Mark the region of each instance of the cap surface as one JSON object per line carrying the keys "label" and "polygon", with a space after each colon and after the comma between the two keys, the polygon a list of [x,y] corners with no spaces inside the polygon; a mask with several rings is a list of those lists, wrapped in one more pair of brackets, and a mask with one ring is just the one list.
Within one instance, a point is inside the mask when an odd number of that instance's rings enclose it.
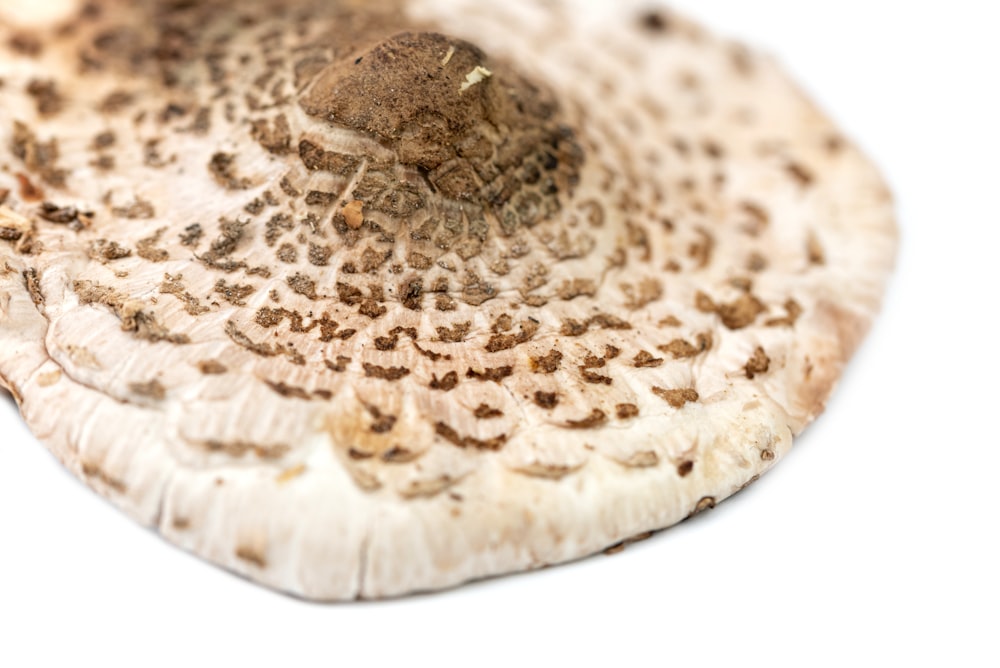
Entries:
{"label": "cap surface", "polygon": [[676,14],[639,4],[517,1],[494,6],[463,0],[175,3],[101,0],[47,20],[0,20],[0,381],[13,392],[31,429],[70,470],[137,520],[198,555],[271,587],[322,600],[392,596],[570,560],[679,521],[730,496],[770,468],[818,413],[878,308],[897,245],[891,199],[878,173],[768,58],[714,36]]}

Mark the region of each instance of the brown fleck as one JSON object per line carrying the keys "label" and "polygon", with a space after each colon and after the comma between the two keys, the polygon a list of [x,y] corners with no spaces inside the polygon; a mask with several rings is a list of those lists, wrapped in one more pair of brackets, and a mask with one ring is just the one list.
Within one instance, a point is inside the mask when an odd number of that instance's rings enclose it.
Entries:
{"label": "brown fleck", "polygon": [[166,390],[160,382],[155,379],[145,382],[129,383],[129,390],[135,394],[157,400],[162,400],[166,398]]}
{"label": "brown fleck", "polygon": [[298,251],[296,247],[289,243],[285,243],[280,246],[276,252],[277,259],[282,262],[288,264],[293,264],[297,262],[298,258]]}
{"label": "brown fleck", "polygon": [[320,245],[310,242],[308,252],[308,259],[310,263],[316,266],[327,266],[330,258],[333,252],[330,246],[326,245]]}
{"label": "brown fleck", "polygon": [[372,422],[369,428],[372,433],[383,434],[392,430],[397,421],[397,416],[382,413],[380,409],[374,406],[367,406],[367,409],[372,418]]}
{"label": "brown fleck", "polygon": [[454,371],[450,371],[440,379],[438,379],[437,375],[433,374],[429,387],[432,389],[444,391],[449,391],[455,387],[459,382],[458,374]]}
{"label": "brown fleck", "polygon": [[98,106],[98,110],[105,114],[116,114],[134,103],[135,97],[133,94],[122,90],[116,90],[104,97]]}
{"label": "brown fleck", "polygon": [[647,540],[654,535],[652,531],[646,531],[638,534],[605,549],[603,554],[610,555],[616,554],[621,552],[630,545]]}
{"label": "brown fleck", "polygon": [[544,356],[534,357],[530,357],[530,367],[533,373],[551,374],[558,370],[564,355],[559,350],[553,349]]}
{"label": "brown fleck", "polygon": [[243,441],[227,441],[210,440],[197,443],[209,452],[221,452],[231,457],[238,458],[252,452],[257,457],[267,460],[276,460],[286,455],[290,449],[287,444],[260,444]]}
{"label": "brown fleck", "polygon": [[435,426],[437,434],[452,444],[464,449],[469,448],[494,451],[498,450],[503,446],[507,439],[506,433],[489,439],[478,439],[473,437],[460,435],[458,432],[444,422],[437,422]]}
{"label": "brown fleck", "polygon": [[5,216],[0,216],[0,240],[15,242],[23,239],[29,241],[33,235],[33,225],[26,219],[19,216],[15,218],[9,219]]}
{"label": "brown fleck", "polygon": [[190,125],[185,130],[199,136],[207,134],[211,127],[211,109],[208,107],[200,107],[195,114],[194,118]]}
{"label": "brown fleck", "polygon": [[584,381],[593,384],[599,384],[610,385],[614,382],[612,378],[589,370],[586,366],[581,366],[581,375]]}
{"label": "brown fleck", "polygon": [[[68,174],[67,170],[58,168],[57,164],[60,152],[57,140],[40,141],[26,124],[15,121],[11,149],[15,156],[21,160],[28,170],[39,175],[44,182],[55,187],[63,187]],[[25,176],[18,174],[18,178],[21,186],[22,196],[28,191],[37,191],[38,198],[24,197],[32,202],[44,196]]]}
{"label": "brown fleck", "polygon": [[697,241],[691,243],[688,249],[688,256],[695,261],[695,270],[703,269],[709,265],[711,261],[713,252],[716,244],[715,239],[709,232],[700,227],[695,230],[699,237]]}
{"label": "brown fleck", "polygon": [[301,273],[297,273],[287,278],[287,282],[289,286],[296,293],[304,296],[311,300],[317,300],[317,294],[315,281]]}
{"label": "brown fleck", "polygon": [[277,327],[286,317],[292,314],[285,309],[281,308],[273,308],[265,306],[258,310],[255,316],[255,322],[262,327],[267,328]]}
{"label": "brown fleck", "polygon": [[786,315],[779,318],[774,318],[767,320],[765,324],[769,327],[784,326],[793,327],[803,311],[802,307],[793,299],[789,298],[784,304]]}
{"label": "brown fleck", "polygon": [[383,452],[381,456],[382,460],[388,463],[406,463],[417,459],[421,453],[412,451],[396,445],[394,445]]}
{"label": "brown fleck", "polygon": [[283,234],[294,229],[295,225],[291,217],[285,213],[279,213],[272,216],[265,225],[265,241],[268,246],[273,246]]}
{"label": "brown fleck", "polygon": [[560,335],[568,337],[576,337],[581,336],[587,332],[588,328],[588,325],[575,319],[568,318],[563,320],[560,330]]}
{"label": "brown fleck", "polygon": [[117,207],[112,207],[112,214],[116,217],[128,219],[152,219],[156,214],[153,205],[147,201],[137,197],[134,201],[126,205]]}
{"label": "brown fleck", "polygon": [[599,427],[607,422],[607,416],[604,411],[594,408],[588,416],[579,420],[571,420],[566,423],[567,428],[576,429],[589,429]]}
{"label": "brown fleck", "polygon": [[676,469],[679,476],[683,478],[690,474],[693,470],[694,466],[694,461],[686,460],[677,465]]}
{"label": "brown fleck", "polygon": [[90,225],[90,220],[93,216],[93,212],[82,212],[73,206],[65,206],[61,207],[50,202],[43,202],[39,208],[38,215],[45,220],[51,222],[59,224],[67,224],[73,229],[77,231]]}
{"label": "brown fleck", "polygon": [[264,201],[259,198],[256,198],[244,206],[244,211],[252,215],[256,215],[260,214],[263,210],[265,206]]}
{"label": "brown fleck", "polygon": [[43,190],[37,186],[23,173],[17,173],[16,176],[19,186],[19,193],[22,199],[27,202],[33,202],[43,199],[45,195]]}
{"label": "brown fleck", "polygon": [[786,171],[800,187],[806,188],[812,185],[815,181],[815,176],[812,171],[800,163],[789,161],[785,167]]}
{"label": "brown fleck", "polygon": [[121,494],[127,491],[126,485],[121,481],[111,476],[98,465],[90,462],[83,462],[81,466],[82,473],[89,478],[95,478],[111,489]]}
{"label": "brown fleck", "polygon": [[754,251],[749,254],[745,265],[747,270],[751,272],[758,273],[765,270],[768,266],[768,262],[765,256],[758,252]]}
{"label": "brown fleck", "polygon": [[403,488],[399,490],[399,494],[404,498],[408,499],[419,498],[431,498],[445,491],[457,483],[459,479],[445,474],[434,478],[422,480],[412,480]]}
{"label": "brown fleck", "polygon": [[337,282],[336,288],[340,301],[349,306],[354,306],[360,304],[363,299],[363,296],[361,290],[354,286],[347,283]]}
{"label": "brown fleck", "polygon": [[509,331],[513,328],[513,319],[511,315],[507,313],[503,313],[495,319],[491,327],[491,332],[498,333]]}
{"label": "brown fleck", "polygon": [[744,294],[733,303],[719,305],[717,312],[725,326],[730,329],[736,330],[741,329],[752,324],[758,315],[766,311],[764,304],[754,296],[749,294]]}
{"label": "brown fleck", "polygon": [[699,395],[696,390],[690,388],[678,389],[667,389],[655,386],[652,389],[653,393],[666,401],[674,408],[682,408],[686,403],[698,401]]}
{"label": "brown fleck", "polygon": [[559,401],[557,394],[553,392],[536,391],[533,398],[535,403],[542,408],[550,410],[554,408],[558,405]]}
{"label": "brown fleck", "polygon": [[418,270],[424,270],[428,269],[432,266],[432,262],[431,258],[427,256],[414,251],[409,253],[407,257],[407,264],[412,268]]}
{"label": "brown fleck", "polygon": [[360,271],[363,273],[369,273],[374,272],[392,256],[392,249],[386,249],[381,252],[375,250],[374,248],[368,247],[362,253],[360,263]]}
{"label": "brown fleck", "polygon": [[399,339],[398,334],[394,334],[389,337],[381,336],[374,338],[374,344],[377,349],[381,351],[389,351],[395,349]]}
{"label": "brown fleck", "polygon": [[417,311],[422,309],[422,296],[424,291],[423,282],[419,277],[402,282],[399,287],[399,294],[400,300],[405,308]]}
{"label": "brown fleck", "polygon": [[626,221],[626,226],[628,245],[638,248],[641,252],[639,257],[640,261],[646,262],[650,261],[652,254],[647,227]]}
{"label": "brown fleck", "polygon": [[310,206],[330,206],[337,198],[337,193],[326,192],[325,190],[311,190],[306,193],[306,204]]}
{"label": "brown fleck", "polygon": [[732,303],[716,305],[714,301],[702,291],[696,294],[695,306],[700,311],[709,313],[713,312],[717,314],[728,329],[737,330],[744,328],[752,324],[758,316],[767,310],[764,304],[757,298],[749,293],[742,295]]}
{"label": "brown fleck", "polygon": [[26,88],[26,93],[34,99],[37,113],[44,117],[51,116],[61,111],[65,103],[63,96],[57,91],[54,80],[46,80],[32,79],[28,84]]}
{"label": "brown fleck", "polygon": [[469,368],[466,374],[466,378],[472,378],[481,381],[490,381],[499,383],[503,379],[513,375],[513,367],[508,365],[494,368],[484,367],[482,371],[479,371]]}
{"label": "brown fleck", "polygon": [[236,549],[235,556],[241,560],[249,563],[259,568],[266,568],[267,564],[265,556],[258,549],[248,546],[241,546]]}
{"label": "brown fleck", "polygon": [[256,288],[251,285],[229,284],[223,279],[219,279],[214,286],[214,292],[221,294],[226,301],[236,306],[246,306],[245,298],[255,292]]}
{"label": "brown fleck", "polygon": [[747,378],[752,380],[758,374],[766,373],[769,369],[770,363],[770,359],[766,354],[763,348],[758,345],[754,353],[744,366],[744,370]]}
{"label": "brown fleck", "polygon": [[359,313],[373,319],[377,319],[387,312],[387,308],[379,303],[374,299],[368,298],[363,301],[359,307]]}
{"label": "brown fleck", "polygon": [[12,35],[8,41],[8,46],[15,52],[21,55],[33,58],[38,57],[44,48],[41,40],[37,35],[26,32],[19,32]]}
{"label": "brown fleck", "polygon": [[143,148],[143,164],[148,167],[159,168],[166,166],[175,160],[176,156],[166,159],[160,154],[159,145],[162,139],[152,139],[145,142]]}
{"label": "brown fleck", "polygon": [[241,190],[249,188],[252,182],[246,178],[235,176],[235,155],[223,152],[215,152],[208,164],[208,169],[218,184],[229,190]]}
{"label": "brown fleck", "polygon": [[453,325],[451,328],[440,326],[436,328],[439,339],[443,342],[456,343],[463,341],[471,328],[471,321],[466,321]]}
{"label": "brown fleck", "polygon": [[655,357],[646,351],[641,351],[633,358],[633,365],[637,368],[642,368],[657,367],[663,364],[664,359]]}
{"label": "brown fleck", "polygon": [[621,288],[626,297],[625,306],[632,310],[637,310],[661,298],[663,294],[663,287],[659,280],[651,278],[646,278],[635,284],[622,284]]}
{"label": "brown fleck", "polygon": [[265,384],[272,390],[283,397],[310,401],[312,397],[308,391],[303,388],[290,385],[282,381],[274,381],[262,379]]}
{"label": "brown fleck", "polygon": [[579,469],[581,465],[565,465],[551,464],[539,462],[534,462],[529,464],[517,467],[512,470],[528,476],[552,480],[559,480]]}
{"label": "brown fleck", "polygon": [[91,281],[75,281],[72,286],[82,304],[102,304],[109,307],[121,321],[121,330],[132,332],[136,338],[154,342],[165,341],[177,344],[185,344],[191,342],[187,335],[170,333],[157,319],[155,315],[145,310],[142,302],[129,299],[112,289]]}
{"label": "brown fleck", "polygon": [[38,271],[34,268],[30,268],[23,271],[22,275],[24,279],[26,288],[33,302],[37,306],[44,304],[44,295],[41,289]]}
{"label": "brown fleck", "polygon": [[750,222],[745,225],[743,229],[752,236],[758,236],[770,223],[770,214],[766,208],[759,204],[749,201],[745,201],[740,204],[741,210],[750,218]]}
{"label": "brown fleck", "polygon": [[328,369],[340,373],[344,372],[352,359],[348,357],[338,355],[335,362],[324,358],[324,362]]}
{"label": "brown fleck", "polygon": [[635,404],[629,403],[621,403],[616,405],[616,415],[618,419],[628,419],[633,418],[639,415],[639,409]]}
{"label": "brown fleck", "polygon": [[825,252],[818,238],[814,232],[810,232],[807,241],[807,256],[810,264],[820,266],[826,264],[826,257]]}
{"label": "brown fleck", "polygon": [[597,291],[597,285],[592,279],[573,279],[564,281],[557,291],[558,298],[568,301],[580,296],[587,296],[591,297],[595,295]]}
{"label": "brown fleck", "polygon": [[482,402],[474,411],[475,417],[479,419],[490,419],[504,416],[503,411],[492,407]]}
{"label": "brown fleck", "polygon": [[527,320],[520,323],[520,332],[516,334],[505,334],[497,333],[492,335],[485,347],[486,351],[492,353],[513,348],[530,340],[535,334],[539,328],[539,323],[531,320]]}
{"label": "brown fleck", "polygon": [[700,311],[706,313],[714,313],[717,311],[717,307],[714,301],[706,293],[699,291],[695,297],[695,307]]}
{"label": "brown fleck", "polygon": [[169,255],[167,251],[156,247],[167,229],[166,227],[161,227],[155,231],[152,236],[139,240],[136,245],[136,253],[142,258],[152,262],[162,262],[169,259]]}
{"label": "brown fleck", "polygon": [[226,373],[228,370],[226,366],[215,360],[202,360],[197,363],[197,367],[202,374],[209,375],[218,375]]}
{"label": "brown fleck", "polygon": [[711,332],[697,334],[694,344],[682,339],[675,339],[665,345],[656,346],[659,351],[673,355],[673,359],[681,359],[690,358],[698,355],[711,349],[713,342],[713,338]]}
{"label": "brown fleck", "polygon": [[230,319],[225,326],[225,332],[234,343],[254,353],[264,357],[271,357],[283,354],[294,364],[302,365],[306,362],[304,357],[290,348],[279,345],[272,346],[268,344],[255,342],[244,333],[239,330],[234,322]]}
{"label": "brown fleck", "polygon": [[441,359],[449,360],[453,359],[451,355],[446,355],[421,347],[416,341],[417,337],[415,328],[407,328],[405,329],[398,327],[394,330],[394,334],[398,330],[402,330],[408,335],[415,350],[421,355],[435,362]]}
{"label": "brown fleck", "polygon": [[439,311],[451,311],[456,309],[457,307],[456,301],[448,295],[444,294],[437,294],[435,297],[435,308]]}
{"label": "brown fleck", "polygon": [[359,158],[341,153],[326,151],[319,146],[307,140],[302,140],[299,144],[299,156],[306,168],[311,171],[325,171],[345,176],[355,171],[360,162]]}
{"label": "brown fleck", "polygon": [[263,148],[276,155],[283,155],[289,152],[292,138],[289,124],[286,116],[282,114],[273,119],[273,124],[265,119],[253,121],[251,125],[251,135]]}
{"label": "brown fleck", "polygon": [[669,16],[663,11],[651,10],[643,13],[639,16],[639,25],[648,32],[655,34],[663,34],[668,32],[671,27],[671,21]]}
{"label": "brown fleck", "polygon": [[191,315],[196,316],[209,311],[208,307],[201,305],[200,300],[189,292],[184,289],[183,279],[183,275],[172,275],[168,273],[164,275],[164,280],[159,287],[159,291],[163,294],[168,294],[172,295],[185,304],[185,311]]}
{"label": "brown fleck", "polygon": [[196,247],[203,235],[203,231],[200,224],[194,223],[195,224],[188,225],[179,236],[182,245],[189,247]]}
{"label": "brown fleck", "polygon": [[306,465],[302,463],[299,463],[281,471],[275,480],[280,484],[286,483],[302,475],[306,470]]}
{"label": "brown fleck", "polygon": [[620,330],[631,330],[632,326],[627,321],[612,315],[603,313],[599,313],[587,319],[587,325],[595,325],[601,329]]}
{"label": "brown fleck", "polygon": [[384,367],[364,362],[363,366],[366,377],[372,377],[390,381],[394,381],[409,375],[410,369],[403,367]]}

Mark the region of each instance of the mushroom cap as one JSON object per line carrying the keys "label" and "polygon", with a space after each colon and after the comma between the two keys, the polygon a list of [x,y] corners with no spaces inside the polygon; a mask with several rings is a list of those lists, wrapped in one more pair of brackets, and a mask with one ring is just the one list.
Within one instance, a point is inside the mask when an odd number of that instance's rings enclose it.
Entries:
{"label": "mushroom cap", "polygon": [[634,3],[437,0],[373,3],[319,0],[193,3],[96,1],[19,21],[0,14],[0,381],[12,391],[30,428],[74,474],[137,520],[184,548],[263,584],[308,598],[328,600],[393,596],[574,559],[681,520],[732,495],[771,467],[819,412],[878,309],[897,246],[891,199],[877,171],[768,58],[712,35],[677,14]]}

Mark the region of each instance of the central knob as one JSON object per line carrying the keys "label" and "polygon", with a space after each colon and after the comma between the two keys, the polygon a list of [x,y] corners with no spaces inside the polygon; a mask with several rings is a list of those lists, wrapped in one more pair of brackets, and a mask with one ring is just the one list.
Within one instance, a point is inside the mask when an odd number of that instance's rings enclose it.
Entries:
{"label": "central knob", "polygon": [[402,162],[432,170],[456,156],[458,142],[483,121],[496,125],[525,119],[513,118],[491,70],[487,68],[484,52],[467,42],[432,33],[404,33],[390,38],[361,53],[330,65],[319,77],[302,102],[307,113],[337,124],[372,134],[397,149]]}
{"label": "central knob", "polygon": [[306,113],[339,127],[366,133],[394,151],[401,166],[420,169],[435,194],[448,200],[475,204],[497,220],[506,233],[521,225],[532,225],[558,209],[557,195],[575,185],[582,156],[571,131],[557,120],[559,108],[554,96],[502,63],[492,63],[479,48],[465,41],[430,32],[409,32],[396,35],[326,66],[300,101]]}

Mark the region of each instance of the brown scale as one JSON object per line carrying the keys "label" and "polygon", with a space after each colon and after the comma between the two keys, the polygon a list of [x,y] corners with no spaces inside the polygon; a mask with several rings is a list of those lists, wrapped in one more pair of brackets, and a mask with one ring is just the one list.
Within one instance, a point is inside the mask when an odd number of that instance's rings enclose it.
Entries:
{"label": "brown scale", "polygon": [[[165,57],[150,63],[151,33],[122,25],[104,31],[85,49],[107,67],[153,74],[171,93],[147,110],[143,91],[134,86],[107,94],[103,112],[139,120],[159,132],[204,133],[226,120],[239,128],[271,158],[289,166],[263,191],[246,155],[224,145],[212,146],[203,162],[204,176],[241,201],[227,218],[192,220],[164,235],[156,227],[134,252],[109,240],[94,252],[127,262],[131,251],[149,263],[194,256],[204,268],[223,274],[196,291],[178,277],[165,279],[160,290],[194,319],[210,308],[231,314],[223,334],[243,356],[253,355],[257,364],[302,366],[316,379],[292,384],[258,378],[283,398],[321,400],[349,369],[363,375],[366,383],[427,387],[434,396],[502,385],[525,370],[547,384],[534,392],[533,404],[570,429],[595,429],[611,421],[635,418],[639,412],[618,368],[654,369],[666,359],[637,349],[593,354],[612,334],[633,327],[621,316],[656,303],[670,288],[639,274],[605,288],[603,274],[581,274],[571,263],[597,250],[615,270],[641,262],[651,273],[662,260],[650,240],[656,222],[647,215],[651,190],[640,172],[617,173],[618,163],[630,157],[623,143],[610,143],[605,196],[574,203],[572,196],[590,156],[581,112],[559,108],[552,93],[469,43],[432,32],[403,32],[387,12],[356,28],[355,39],[339,43],[328,36],[340,10],[331,4],[318,13],[332,18],[284,32],[249,23],[261,51],[247,52],[215,37],[229,2],[218,6],[183,6],[152,31]],[[40,175],[58,175],[58,145],[24,130],[20,144],[26,162]],[[506,438],[495,433],[472,433],[444,419],[435,428],[438,437],[459,447],[500,448]],[[139,198],[113,201],[115,215],[136,222],[166,214]],[[603,118],[604,134],[628,138],[662,110],[630,110],[626,131]],[[219,97],[206,105],[182,98],[184,87],[198,79],[211,81]],[[159,329],[154,308],[134,330],[139,337],[165,341],[181,333]],[[568,398],[586,386],[597,386],[608,398],[583,411]],[[109,132],[93,139],[93,150],[113,156],[129,139]],[[473,318],[476,308],[501,302],[505,310],[482,332]],[[579,311],[554,319],[536,310],[551,300],[580,306]],[[469,408],[478,420],[504,421],[505,404],[491,402],[485,409]],[[417,331],[421,310],[448,318]],[[605,240],[611,224],[624,228],[618,249]],[[690,152],[702,157],[724,150],[691,142]],[[371,416],[388,434],[391,412]],[[121,299],[110,295],[101,301],[118,314]],[[186,70],[177,64],[194,54],[201,65]],[[617,311],[604,303],[610,292],[620,292]],[[712,251],[708,243],[695,259],[706,264]],[[475,341],[475,353],[457,352],[468,339]],[[263,242],[271,257],[251,256]],[[618,221],[613,200],[630,216]],[[554,334],[573,339],[577,346],[563,345]]]}

